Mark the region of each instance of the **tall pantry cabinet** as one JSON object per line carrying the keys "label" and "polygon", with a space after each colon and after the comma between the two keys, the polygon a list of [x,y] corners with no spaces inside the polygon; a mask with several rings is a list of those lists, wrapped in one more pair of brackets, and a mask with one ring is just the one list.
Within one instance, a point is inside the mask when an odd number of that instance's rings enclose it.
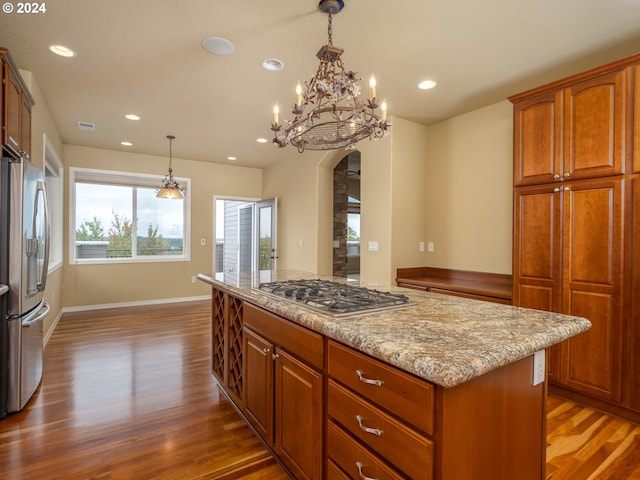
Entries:
{"label": "tall pantry cabinet", "polygon": [[640,219],[640,78],[640,54],[512,97],[514,108],[514,218],[513,305],[585,316],[592,322],[592,329],[551,348],[548,354],[549,390],[638,421],[640,417],[640,296]]}

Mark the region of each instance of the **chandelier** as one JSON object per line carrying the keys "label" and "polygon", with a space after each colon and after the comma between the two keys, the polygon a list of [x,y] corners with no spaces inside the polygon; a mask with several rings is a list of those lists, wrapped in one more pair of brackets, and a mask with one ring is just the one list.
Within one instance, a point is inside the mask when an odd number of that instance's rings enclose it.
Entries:
{"label": "chandelier", "polygon": [[293,120],[287,120],[285,124],[279,123],[279,106],[274,107],[271,128],[274,132],[273,144],[281,148],[290,143],[301,153],[306,149],[313,150],[329,150],[343,148],[352,148],[355,143],[365,138],[380,138],[389,134],[391,124],[387,120],[387,103],[383,100],[379,105],[376,96],[376,78],[371,76],[369,87],[370,97],[364,103],[360,98],[361,89],[357,82],[360,80],[355,72],[346,70],[340,57],[344,50],[332,44],[332,14],[337,13],[345,6],[343,0],[320,0],[319,9],[328,14],[328,44],[323,46],[316,55],[320,61],[317,71],[304,87],[298,82],[296,89],[296,101],[292,108]]}
{"label": "chandelier", "polygon": [[184,188],[173,178],[172,161],[172,142],[176,137],[172,135],[168,135],[165,137],[169,139],[169,164],[168,173],[165,177],[160,188],[157,190],[156,198],[173,199],[184,199],[183,192]]}

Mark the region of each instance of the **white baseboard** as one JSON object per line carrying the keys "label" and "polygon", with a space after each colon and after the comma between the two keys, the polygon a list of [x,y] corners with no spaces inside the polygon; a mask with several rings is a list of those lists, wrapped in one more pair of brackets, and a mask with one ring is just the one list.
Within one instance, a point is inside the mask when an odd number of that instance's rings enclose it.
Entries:
{"label": "white baseboard", "polygon": [[175,303],[183,303],[207,300],[210,300],[211,296],[209,294],[204,296],[175,298],[169,299],[162,299],[143,301],[125,302],[108,304],[90,305],[67,307],[61,309],[43,338],[43,346],[46,346],[48,342],[64,313],[73,312],[78,312],[96,310],[142,306],[157,305]]}
{"label": "white baseboard", "polygon": [[210,299],[211,295],[204,295],[206,296],[188,297],[184,297],[168,299],[161,299],[142,301],[125,302],[108,304],[86,305],[81,306],[65,307],[62,309],[62,313],[80,312],[85,311],[119,308],[142,306],[167,304],[172,303],[182,303],[206,300]]}

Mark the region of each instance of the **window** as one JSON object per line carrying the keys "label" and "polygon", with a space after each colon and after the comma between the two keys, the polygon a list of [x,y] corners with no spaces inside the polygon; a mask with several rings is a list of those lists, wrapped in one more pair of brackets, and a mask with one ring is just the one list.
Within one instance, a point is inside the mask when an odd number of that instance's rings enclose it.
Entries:
{"label": "window", "polygon": [[70,168],[70,263],[101,263],[182,261],[190,259],[189,243],[190,195],[190,179],[175,178],[182,185],[186,187],[184,200],[156,198],[157,188],[164,177],[160,176],[90,169]]}
{"label": "window", "polygon": [[63,260],[63,180],[64,170],[63,165],[57,153],[45,134],[43,135],[44,149],[44,160],[45,180],[47,192],[50,215],[51,234],[50,253],[48,271],[51,272],[62,266]]}

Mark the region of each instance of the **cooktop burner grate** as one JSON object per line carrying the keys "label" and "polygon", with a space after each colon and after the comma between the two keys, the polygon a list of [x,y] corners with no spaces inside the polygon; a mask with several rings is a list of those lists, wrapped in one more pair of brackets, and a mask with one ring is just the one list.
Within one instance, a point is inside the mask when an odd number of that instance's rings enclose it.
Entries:
{"label": "cooktop burner grate", "polygon": [[337,282],[315,279],[297,280],[279,281],[260,284],[259,289],[263,292],[295,303],[319,312],[337,316],[351,315],[364,312],[369,312],[412,305],[407,296],[400,294],[375,290]]}

